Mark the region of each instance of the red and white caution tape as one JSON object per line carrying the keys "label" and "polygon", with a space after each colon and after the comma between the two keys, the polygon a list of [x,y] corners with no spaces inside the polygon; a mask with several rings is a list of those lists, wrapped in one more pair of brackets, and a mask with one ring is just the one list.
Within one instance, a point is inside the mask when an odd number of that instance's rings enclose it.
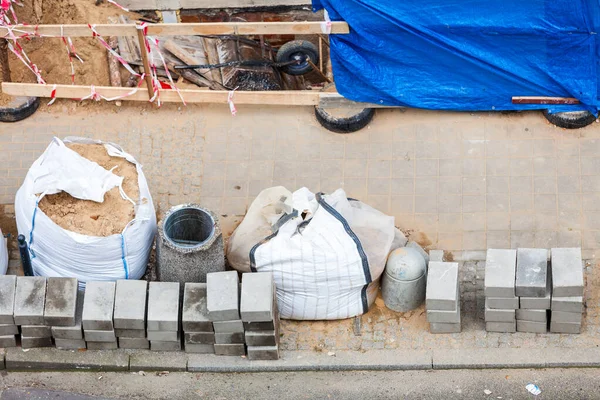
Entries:
{"label": "red and white caution tape", "polygon": [[230,91],[229,91],[227,100],[232,116],[236,116],[237,112],[237,109],[233,101],[234,94],[237,89],[237,86],[236,88]]}
{"label": "red and white caution tape", "polygon": [[124,7],[113,0],[106,0],[110,3],[114,5],[124,11],[129,12],[129,9]]}
{"label": "red and white caution tape", "polygon": [[330,34],[332,29],[332,22],[327,11],[328,10],[324,10],[324,17],[325,21],[321,22],[321,29],[324,34]]}

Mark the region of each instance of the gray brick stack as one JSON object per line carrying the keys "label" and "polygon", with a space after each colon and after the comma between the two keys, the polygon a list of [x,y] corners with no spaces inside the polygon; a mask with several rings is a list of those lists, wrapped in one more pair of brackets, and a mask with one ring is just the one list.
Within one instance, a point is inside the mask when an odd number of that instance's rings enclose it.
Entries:
{"label": "gray brick stack", "polygon": [[552,287],[551,314],[550,330],[554,333],[563,333],[576,334],[581,332],[584,286],[582,257],[580,248],[553,248],[551,252]]}
{"label": "gray brick stack", "polygon": [[210,354],[215,352],[215,335],[213,323],[208,317],[207,302],[207,283],[185,283],[182,316],[182,326],[184,334],[184,339],[185,351],[189,353],[197,353]]}
{"label": "gray brick stack", "polygon": [[154,351],[181,351],[180,321],[180,284],[177,282],[150,282],[148,296],[147,333],[147,337],[150,342],[150,348]]}
{"label": "gray brick stack", "polygon": [[239,294],[240,292],[238,275],[236,271],[228,271],[226,272],[216,272],[207,274],[207,310],[209,319],[213,321],[213,325],[215,333],[215,342],[214,349],[216,355],[242,356],[246,354],[245,350],[244,329],[240,316],[239,303]]}
{"label": "gray brick stack", "polygon": [[241,305],[240,310],[241,316],[245,329],[245,340],[247,345],[248,359],[253,360],[279,360],[279,316],[277,304],[276,291],[272,273],[268,272],[246,273],[242,275]]}
{"label": "gray brick stack", "polygon": [[140,280],[117,280],[116,285],[115,300],[113,321],[119,348],[132,349],[150,349],[150,343],[146,336],[147,289],[148,285],[146,281]]}
{"label": "gray brick stack", "polygon": [[461,329],[460,300],[460,295],[458,275],[458,263],[448,262],[429,262],[426,293],[426,300],[427,318],[430,325],[430,332],[435,334],[438,333],[459,333]]}
{"label": "gray brick stack", "polygon": [[519,308],[519,299],[515,294],[515,283],[517,256],[517,250],[488,249],[486,259],[484,288],[485,296],[485,312],[486,330],[489,332],[516,332],[516,314],[515,310]]}
{"label": "gray brick stack", "polygon": [[520,306],[516,313],[517,332],[542,333],[546,333],[548,321],[547,316],[550,305],[552,288],[551,287],[551,272],[548,266],[548,251],[545,249],[534,249],[522,248],[517,250],[517,274],[515,286],[516,293],[520,298],[519,302]]}
{"label": "gray brick stack", "polygon": [[52,346],[51,328],[45,324],[44,315],[44,311],[46,291],[46,278],[42,277],[17,277],[14,310],[14,321],[16,325],[21,325],[21,345],[23,349],[28,349],[38,347],[48,347]]}
{"label": "gray brick stack", "polygon": [[[47,278],[45,308],[44,311],[44,319],[47,326],[50,336],[54,336],[53,329],[61,327],[74,327],[77,322],[78,282],[76,278],[69,278],[52,277]],[[82,338],[74,339],[60,339],[55,339],[56,347],[62,349],[75,349],[86,348],[86,343]],[[80,333],[82,328],[79,328]]]}
{"label": "gray brick stack", "polygon": [[13,275],[9,276],[0,276],[0,348],[12,347],[16,347],[16,335],[20,333],[18,327],[15,323],[14,318],[15,295],[16,289],[16,276]]}
{"label": "gray brick stack", "polygon": [[113,318],[116,285],[115,282],[100,281],[93,281],[86,284],[82,317],[82,325],[85,339],[87,343],[87,348],[91,350],[103,350],[116,349],[118,346],[114,329]]}
{"label": "gray brick stack", "polygon": [[87,347],[83,334],[82,325],[82,319],[84,296],[84,290],[78,290],[77,295],[75,318],[75,323],[71,326],[53,326],[51,329],[56,348],[65,350],[82,349]]}

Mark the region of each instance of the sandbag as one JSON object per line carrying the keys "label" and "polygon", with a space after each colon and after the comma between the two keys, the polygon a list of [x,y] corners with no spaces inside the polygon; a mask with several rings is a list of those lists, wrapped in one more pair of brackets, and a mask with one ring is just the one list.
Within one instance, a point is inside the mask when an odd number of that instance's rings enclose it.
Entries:
{"label": "sandbag", "polygon": [[[156,216],[148,185],[141,167],[133,157],[116,144],[83,138],[70,137],[62,141],[55,137],[43,154],[33,163],[16,195],[15,202],[15,209],[18,232],[24,235],[28,241],[31,260],[34,275],[50,277],[75,277],[81,282],[100,280],[133,279],[140,279],[145,272],[156,231]],[[102,202],[106,192],[117,186],[121,189],[121,195],[135,204],[135,216],[120,233],[104,237],[85,235],[64,229],[52,221],[38,206],[44,195],[64,191],[77,198]],[[138,199],[128,199],[121,187],[123,178],[86,159],[67,147],[64,143],[103,144],[110,156],[121,157],[136,165],[140,195]]]}
{"label": "sandbag", "polygon": [[359,201],[347,199],[344,191],[339,189],[330,195],[314,194],[304,187],[293,193],[282,187],[273,187],[260,193],[250,207],[245,218],[230,238],[227,250],[227,258],[232,267],[241,272],[272,272],[276,283],[279,310],[281,318],[301,320],[327,320],[348,318],[365,313],[375,300],[379,285],[379,280],[396,234],[394,219]]}

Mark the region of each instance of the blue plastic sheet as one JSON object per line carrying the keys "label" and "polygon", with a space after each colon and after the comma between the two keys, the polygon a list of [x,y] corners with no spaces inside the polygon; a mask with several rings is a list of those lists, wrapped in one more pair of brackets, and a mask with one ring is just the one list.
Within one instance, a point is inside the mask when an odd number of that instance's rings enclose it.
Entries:
{"label": "blue plastic sheet", "polygon": [[[600,25],[600,0],[334,0],[313,0],[314,11],[325,8],[333,20],[347,21],[352,32],[347,35],[331,35],[331,58],[337,90],[345,97],[357,101],[429,109],[474,111],[539,109],[550,108],[553,112],[587,109],[597,114],[599,106],[598,65],[600,52],[597,30]],[[581,106],[512,105],[512,96],[541,96],[574,97],[583,102]]]}

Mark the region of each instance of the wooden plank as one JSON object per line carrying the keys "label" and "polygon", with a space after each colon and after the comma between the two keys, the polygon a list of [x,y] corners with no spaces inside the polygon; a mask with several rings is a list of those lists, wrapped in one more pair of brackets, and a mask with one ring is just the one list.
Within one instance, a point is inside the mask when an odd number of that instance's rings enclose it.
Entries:
{"label": "wooden plank", "polygon": [[151,69],[149,61],[148,52],[145,43],[145,38],[142,30],[137,30],[137,34],[139,46],[140,51],[144,69],[147,88],[148,93],[150,97],[148,98],[152,98],[153,94],[153,83],[151,73]]}
{"label": "wooden plank", "polygon": [[380,105],[381,104],[368,103],[356,102],[345,98],[337,92],[320,92],[320,96],[319,107],[324,108],[333,108],[354,109],[358,110],[366,108],[406,108],[401,106],[396,107]]}
{"label": "wooden plank", "polygon": [[[320,92],[316,91],[236,91],[233,100],[236,105],[251,104],[293,106],[309,106],[319,104]],[[19,96],[50,97],[54,84],[42,85],[34,83],[12,83],[2,82],[2,92],[10,95]],[[188,90],[179,90],[187,103],[214,103],[227,104],[229,91]],[[73,85],[56,85],[56,98],[78,99],[89,95],[91,91],[91,86]],[[108,98],[120,96],[131,92],[131,88],[121,88],[106,86],[96,86],[95,89],[98,94]],[[162,102],[181,102],[176,90],[161,90],[160,95]],[[136,93],[121,100],[149,101],[149,93],[141,87]]]}
{"label": "wooden plank", "polygon": [[512,104],[530,104],[553,105],[574,105],[581,104],[579,100],[575,98],[555,97],[529,96],[516,96],[512,98]]}
{"label": "wooden plank", "polygon": [[[201,23],[155,24],[148,24],[148,35],[160,35],[164,36],[183,35],[248,35],[271,34],[292,35],[317,34],[322,33],[321,22],[245,22]],[[61,27],[64,36],[77,37],[89,37],[93,36],[92,30],[85,24],[66,25],[16,25],[12,27],[16,35],[21,35],[27,33],[33,35],[45,35],[57,37],[61,37]],[[137,36],[136,24],[96,24],[94,28],[101,36]],[[349,34],[349,25],[345,22],[332,22],[331,34]],[[7,36],[8,28],[0,26],[0,36]]]}

